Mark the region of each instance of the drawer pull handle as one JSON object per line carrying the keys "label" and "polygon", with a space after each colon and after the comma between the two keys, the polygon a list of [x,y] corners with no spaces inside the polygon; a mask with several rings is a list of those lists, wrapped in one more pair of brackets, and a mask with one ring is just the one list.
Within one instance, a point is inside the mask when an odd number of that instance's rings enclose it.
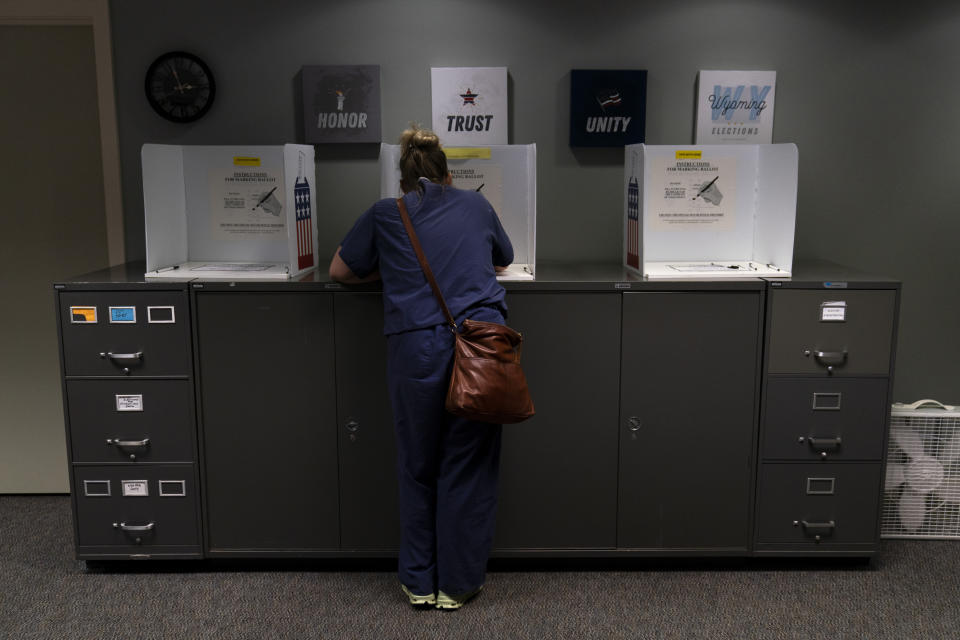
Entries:
{"label": "drawer pull handle", "polygon": [[119,448],[147,447],[151,441],[148,437],[141,440],[121,440],[117,438],[113,439],[107,439],[106,442],[109,445],[113,445]]}
{"label": "drawer pull handle", "polygon": [[816,438],[808,435],[807,440],[811,447],[812,448],[817,449],[838,448],[841,446],[842,440],[840,436],[832,438]]}
{"label": "drawer pull handle", "polygon": [[[836,527],[835,521],[817,522],[811,522],[804,520],[798,521],[805,531],[813,533],[831,534]],[[799,523],[795,520],[795,526]]]}
{"label": "drawer pull handle", "polygon": [[815,360],[820,364],[831,368],[835,366],[843,366],[846,362],[848,353],[846,350],[835,352],[815,350],[805,350],[804,355],[807,356],[813,355]]}
{"label": "drawer pull handle", "polygon": [[121,530],[125,532],[138,533],[152,531],[155,527],[155,523],[151,522],[145,525],[129,525],[123,521],[119,523],[113,523],[113,527]]}
{"label": "drawer pull handle", "polygon": [[107,358],[115,362],[124,363],[131,361],[141,361],[143,358],[143,351],[132,353],[122,353],[102,352],[99,354],[101,358]]}

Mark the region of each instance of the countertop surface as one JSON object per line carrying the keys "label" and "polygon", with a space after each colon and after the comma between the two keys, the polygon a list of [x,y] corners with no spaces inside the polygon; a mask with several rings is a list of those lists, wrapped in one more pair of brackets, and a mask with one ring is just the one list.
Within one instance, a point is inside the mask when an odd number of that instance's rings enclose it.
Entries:
{"label": "countertop surface", "polygon": [[[537,264],[535,281],[502,281],[507,291],[589,291],[630,290],[645,291],[668,290],[677,291],[700,290],[753,290],[765,288],[770,281],[772,287],[793,288],[898,288],[899,282],[888,277],[863,272],[841,265],[825,262],[795,263],[791,278],[746,278],[651,280],[630,272],[621,265],[613,263],[576,263],[542,262]],[[53,286],[61,289],[78,290],[99,288],[116,289],[149,289],[164,290],[189,288],[219,290],[267,290],[380,291],[380,284],[344,285],[331,281],[325,271],[315,270],[290,280],[212,279],[189,277],[173,279],[149,279],[144,277],[145,263],[141,261],[127,263],[109,268],[56,281]]]}

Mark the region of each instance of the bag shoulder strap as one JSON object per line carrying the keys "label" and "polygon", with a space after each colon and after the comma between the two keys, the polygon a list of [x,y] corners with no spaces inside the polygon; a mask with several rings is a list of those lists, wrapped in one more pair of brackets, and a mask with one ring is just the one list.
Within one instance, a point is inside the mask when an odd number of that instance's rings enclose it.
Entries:
{"label": "bag shoulder strap", "polygon": [[434,276],[425,256],[414,229],[406,207],[402,197],[397,199],[397,203],[403,223],[423,272],[435,295],[446,317],[448,323],[455,332],[456,326],[455,320],[448,308]]}

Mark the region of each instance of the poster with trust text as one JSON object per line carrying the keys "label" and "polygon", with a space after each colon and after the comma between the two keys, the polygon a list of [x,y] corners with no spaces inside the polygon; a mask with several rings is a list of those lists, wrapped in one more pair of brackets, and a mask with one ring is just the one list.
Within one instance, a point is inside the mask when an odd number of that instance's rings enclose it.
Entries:
{"label": "poster with trust text", "polygon": [[508,144],[507,87],[507,67],[469,67],[465,68],[431,68],[432,110],[433,129],[444,146],[479,146]]}

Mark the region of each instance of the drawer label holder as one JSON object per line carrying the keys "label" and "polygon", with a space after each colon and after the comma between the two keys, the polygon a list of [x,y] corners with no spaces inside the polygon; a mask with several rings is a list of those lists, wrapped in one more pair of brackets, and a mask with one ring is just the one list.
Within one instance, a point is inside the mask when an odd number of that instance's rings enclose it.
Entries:
{"label": "drawer label holder", "polygon": [[111,497],[111,485],[109,480],[84,480],[83,483],[85,497]]}
{"label": "drawer label holder", "polygon": [[109,320],[111,324],[136,324],[136,310],[135,306],[109,306]]}
{"label": "drawer label holder", "polygon": [[172,324],[176,322],[175,317],[175,311],[174,306],[147,306],[147,319],[149,324]]}
{"label": "drawer label holder", "polygon": [[159,480],[159,497],[186,497],[186,480]]}
{"label": "drawer label holder", "polygon": [[115,394],[116,406],[116,411],[121,412],[143,412],[143,394]]}
{"label": "drawer label holder", "polygon": [[807,495],[835,495],[835,489],[836,479],[831,477],[827,478],[821,478],[807,477],[806,491]]}
{"label": "drawer label holder", "polygon": [[147,480],[121,480],[122,494],[125,497],[145,497],[149,496],[149,484]]}
{"label": "drawer label holder", "polygon": [[98,322],[96,306],[71,306],[69,309],[72,324],[95,324]]}
{"label": "drawer label holder", "polygon": [[846,322],[846,301],[827,301],[820,304],[820,322]]}

